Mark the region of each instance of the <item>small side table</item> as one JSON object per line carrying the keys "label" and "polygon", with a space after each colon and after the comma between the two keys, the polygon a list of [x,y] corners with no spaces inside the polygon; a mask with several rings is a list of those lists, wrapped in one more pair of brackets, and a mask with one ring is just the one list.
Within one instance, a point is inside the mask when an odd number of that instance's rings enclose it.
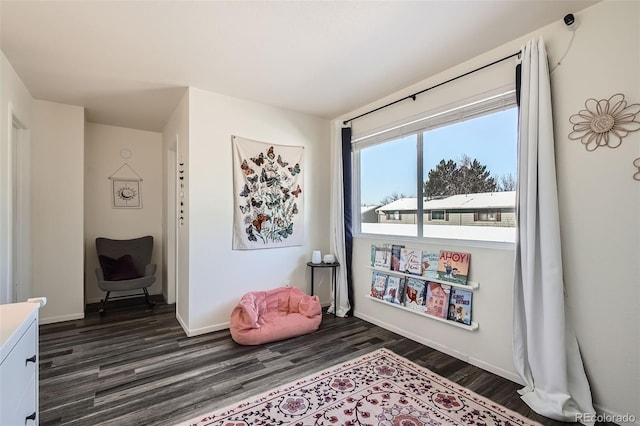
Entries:
{"label": "small side table", "polygon": [[341,265],[337,262],[331,263],[319,263],[307,262],[307,266],[311,267],[311,295],[315,294],[314,293],[314,270],[317,268],[331,268],[332,272],[332,288],[334,296],[334,316],[336,315],[337,309],[337,302],[336,279],[336,270]]}

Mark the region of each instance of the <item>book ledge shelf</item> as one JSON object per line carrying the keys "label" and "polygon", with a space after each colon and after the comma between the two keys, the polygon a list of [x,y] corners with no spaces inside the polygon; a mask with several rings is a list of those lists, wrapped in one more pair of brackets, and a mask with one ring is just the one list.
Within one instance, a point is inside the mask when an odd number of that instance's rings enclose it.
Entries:
{"label": "book ledge shelf", "polygon": [[[399,309],[410,312],[417,315],[448,324],[449,325],[472,331],[479,329],[479,325],[476,321],[471,321],[471,325],[468,325],[450,320],[445,319],[430,315],[423,312],[419,311],[394,303],[388,302],[384,300],[378,299],[370,295],[366,295],[367,298],[380,303]],[[411,276],[416,277],[415,275],[405,274]],[[377,268],[372,268],[377,270]]]}
{"label": "book ledge shelf", "polygon": [[467,284],[461,284],[457,283],[430,277],[407,273],[381,268],[368,266],[372,270],[387,274],[414,278],[426,281],[434,282],[451,286],[467,290],[475,290],[479,288],[479,282],[471,281],[467,281]]}

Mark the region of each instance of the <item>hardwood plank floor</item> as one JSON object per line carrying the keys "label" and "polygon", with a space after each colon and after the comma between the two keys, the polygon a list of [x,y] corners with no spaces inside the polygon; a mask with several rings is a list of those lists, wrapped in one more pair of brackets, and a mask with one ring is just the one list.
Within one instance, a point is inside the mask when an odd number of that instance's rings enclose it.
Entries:
{"label": "hardwood plank floor", "polygon": [[545,425],[567,425],[540,416],[530,410],[518,397],[519,385],[357,318],[337,318],[325,313],[320,331],[309,335],[255,347],[235,345],[227,330],[190,338],[186,337],[175,317],[175,306],[158,303],[152,311],[142,304],[123,303],[120,307],[115,302],[104,317],[100,317],[97,312],[88,312],[85,319],[40,326],[40,425],[170,425],[235,402],[381,347],[385,347],[443,376]]}

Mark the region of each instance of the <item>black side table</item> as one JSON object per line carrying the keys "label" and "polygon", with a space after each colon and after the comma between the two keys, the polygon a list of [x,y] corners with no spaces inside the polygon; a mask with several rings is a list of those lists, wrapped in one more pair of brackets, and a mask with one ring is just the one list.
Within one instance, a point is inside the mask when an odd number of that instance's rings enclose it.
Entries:
{"label": "black side table", "polygon": [[311,267],[311,295],[315,294],[314,293],[314,270],[317,268],[332,268],[332,288],[334,295],[334,317],[337,313],[337,302],[336,279],[336,269],[341,265],[337,262],[331,263],[319,263],[307,262],[307,266]]}

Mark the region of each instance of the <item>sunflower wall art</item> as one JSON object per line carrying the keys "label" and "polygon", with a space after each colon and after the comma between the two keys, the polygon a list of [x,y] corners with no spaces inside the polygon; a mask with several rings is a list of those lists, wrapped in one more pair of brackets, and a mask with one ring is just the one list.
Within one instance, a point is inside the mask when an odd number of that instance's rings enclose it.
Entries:
{"label": "sunflower wall art", "polygon": [[304,203],[304,178],[303,147],[270,144],[232,136],[233,162],[234,219],[233,248],[237,250],[270,248],[302,245],[304,241],[303,211]]}
{"label": "sunflower wall art", "polygon": [[569,120],[573,127],[573,131],[567,136],[572,140],[580,140],[585,147],[587,151],[593,151],[600,147],[616,148],[620,146],[623,138],[627,136],[629,132],[640,130],[640,123],[637,119],[640,112],[640,104],[628,104],[623,95],[618,93],[607,99],[598,100],[591,98],[585,102],[585,109],[571,116]]}

